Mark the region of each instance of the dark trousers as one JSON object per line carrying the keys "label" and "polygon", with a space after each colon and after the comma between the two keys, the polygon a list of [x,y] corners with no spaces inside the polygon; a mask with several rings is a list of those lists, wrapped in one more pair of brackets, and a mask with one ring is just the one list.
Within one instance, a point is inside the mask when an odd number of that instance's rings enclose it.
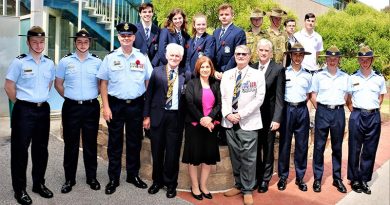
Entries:
{"label": "dark trousers", "polygon": [[81,132],[83,150],[84,164],[87,179],[91,179],[96,178],[97,162],[97,137],[99,124],[100,108],[98,100],[96,99],[89,101],[84,101],[82,105],[77,102],[69,99],[65,99],[62,109],[62,119],[64,143],[65,144],[64,151],[64,163],[63,163],[65,174],[65,179],[67,180],[75,181],[78,162],[80,138],[80,130]]}
{"label": "dark trousers", "polygon": [[279,150],[278,172],[279,178],[288,178],[289,170],[290,155],[292,138],[294,134],[295,140],[295,145],[294,160],[296,175],[296,179],[299,180],[303,179],[307,166],[308,143],[310,123],[309,114],[306,104],[298,106],[285,105],[284,119],[281,125],[280,133]]}
{"label": "dark trousers", "polygon": [[313,165],[314,179],[318,180],[322,180],[323,173],[324,169],[324,153],[327,140],[330,131],[330,136],[332,152],[332,157],[333,179],[341,179],[342,148],[342,144],[344,135],[345,125],[345,114],[343,105],[337,109],[330,109],[319,104],[318,104],[315,117],[315,135],[314,142]]}
{"label": "dark trousers", "polygon": [[273,173],[274,153],[274,145],[276,132],[272,131],[270,131],[270,127],[271,121],[267,119],[263,119],[263,128],[258,131],[258,137],[257,158],[256,173],[257,183],[261,183],[263,181],[270,181],[271,178]]}
{"label": "dark trousers", "polygon": [[348,146],[349,144],[348,155],[348,171],[347,178],[352,181],[362,181],[369,182],[372,178],[373,170],[375,161],[376,153],[379,141],[381,130],[381,121],[380,112],[378,111],[370,113],[364,111],[358,110],[354,108],[350,115],[349,124],[349,139]]}
{"label": "dark trousers", "polygon": [[109,134],[107,155],[109,159],[108,174],[110,180],[119,180],[121,171],[121,163],[123,147],[123,138],[124,128],[125,126],[126,148],[126,168],[128,176],[138,176],[140,167],[140,152],[142,144],[143,108],[144,100],[143,95],[129,102],[110,96],[108,97],[109,103],[112,114],[112,119],[108,122],[107,122]]}
{"label": "dark trousers", "polygon": [[13,188],[16,193],[26,189],[26,172],[28,160],[28,149],[31,141],[32,174],[33,185],[44,184],[45,182],[44,178],[48,160],[48,144],[50,125],[50,105],[46,102],[39,106],[35,103],[30,103],[25,101],[17,100],[12,111],[12,119],[11,126],[12,124],[11,139],[11,171]]}
{"label": "dark trousers", "polygon": [[167,187],[171,187],[176,188],[177,184],[179,169],[179,162],[180,152],[182,141],[182,137],[183,129],[181,125],[179,125],[178,115],[178,111],[165,111],[164,115],[158,127],[151,127],[151,146],[153,162],[153,171],[152,176],[153,182],[162,185],[166,185]]}

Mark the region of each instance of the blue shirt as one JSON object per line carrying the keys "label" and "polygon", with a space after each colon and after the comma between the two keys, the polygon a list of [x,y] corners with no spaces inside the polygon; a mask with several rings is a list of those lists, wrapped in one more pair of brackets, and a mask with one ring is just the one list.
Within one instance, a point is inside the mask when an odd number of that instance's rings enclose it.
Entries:
{"label": "blue shirt", "polygon": [[148,57],[143,54],[137,49],[133,48],[131,54],[126,58],[121,48],[118,49],[107,55],[104,59],[99,69],[97,77],[103,80],[108,80],[108,94],[117,98],[125,100],[130,99],[134,99],[144,94],[146,90],[145,81],[150,79],[151,74],[153,69]]}
{"label": "blue shirt", "polygon": [[16,98],[20,100],[37,103],[47,101],[49,97],[50,83],[54,80],[54,76],[55,70],[53,61],[46,56],[41,55],[39,64],[36,63],[30,53],[26,54],[23,54],[14,59],[10,65],[7,72],[6,79],[13,81],[16,85]]}
{"label": "blue shirt", "polygon": [[360,70],[351,75],[348,88],[348,92],[352,97],[352,103],[353,107],[364,109],[376,109],[380,107],[379,96],[383,94],[387,93],[384,77],[382,75],[378,74],[373,71],[371,73],[367,78],[362,74]]}
{"label": "blue shirt", "polygon": [[312,79],[312,82],[310,91],[318,94],[317,95],[316,101],[322,104],[329,105],[341,105],[345,104],[345,97],[347,93],[348,87],[348,81],[349,75],[342,71],[338,69],[337,70],[335,75],[331,75],[327,70],[325,70],[315,74]]}
{"label": "blue shirt", "polygon": [[56,77],[64,80],[64,96],[70,99],[75,100],[87,100],[97,98],[98,94],[98,79],[96,76],[100,65],[102,61],[96,56],[88,53],[87,58],[81,61],[75,52],[73,54],[66,56],[60,60],[56,72]]}
{"label": "blue shirt", "polygon": [[302,102],[307,100],[307,94],[311,92],[310,91],[312,75],[302,68],[298,71],[294,71],[292,67],[290,66],[286,68],[286,81],[285,98],[284,96],[285,101],[289,102],[294,103]]}

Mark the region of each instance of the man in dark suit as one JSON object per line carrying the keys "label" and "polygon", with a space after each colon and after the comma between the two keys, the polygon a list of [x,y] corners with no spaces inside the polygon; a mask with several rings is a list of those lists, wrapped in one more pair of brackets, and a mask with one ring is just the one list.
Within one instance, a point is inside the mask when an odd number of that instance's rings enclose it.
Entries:
{"label": "man in dark suit", "polygon": [[[137,29],[138,29],[135,35],[136,36],[133,47],[140,49],[140,53],[147,54],[151,62],[157,52],[158,48],[159,36],[160,28],[154,24],[152,23],[153,13],[153,4],[149,3],[144,3],[140,5],[139,10],[139,15],[141,19],[141,22],[136,24]],[[152,66],[156,66],[158,65],[154,65]]]}
{"label": "man in dark suit", "polygon": [[233,7],[229,4],[225,3],[218,7],[219,19],[221,22],[222,26],[214,31],[213,35],[216,40],[216,71],[217,69],[216,75],[217,79],[222,77],[222,72],[226,71],[235,67],[236,63],[234,59],[234,55],[235,49],[238,45],[246,45],[246,38],[245,33],[242,29],[235,26],[232,22],[234,15]]}
{"label": "man in dark suit", "polygon": [[184,122],[184,98],[185,89],[184,85],[186,80],[185,73],[185,69],[179,66],[184,54],[184,48],[178,44],[170,43],[166,48],[166,57],[168,61],[167,65],[156,67],[153,71],[149,83],[146,95],[144,110],[144,119],[143,124],[145,129],[151,129],[151,145],[153,164],[153,171],[152,175],[153,183],[148,192],[151,194],[155,194],[165,185],[167,189],[166,197],[171,198],[176,197],[176,191],[179,169],[179,160]]}
{"label": "man in dark suit", "polygon": [[285,80],[285,71],[283,67],[271,60],[273,51],[272,48],[272,43],[266,39],[262,39],[258,42],[257,49],[260,62],[254,64],[253,67],[260,70],[264,75],[266,83],[266,92],[263,104],[260,108],[263,124],[263,128],[259,130],[256,173],[258,189],[258,193],[264,193],[268,191],[268,185],[273,173],[274,153],[274,144],[276,131],[279,129],[282,118],[282,113],[284,104]]}

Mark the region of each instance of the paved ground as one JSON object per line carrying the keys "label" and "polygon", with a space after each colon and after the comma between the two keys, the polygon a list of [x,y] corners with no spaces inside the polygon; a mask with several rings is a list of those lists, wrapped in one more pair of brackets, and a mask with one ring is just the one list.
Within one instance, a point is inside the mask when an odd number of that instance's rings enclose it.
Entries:
{"label": "paved ground", "polygon": [[[132,185],[125,182],[125,175],[122,175],[121,184],[113,195],[109,196],[104,194],[104,187],[108,180],[107,173],[107,162],[99,159],[98,174],[98,180],[101,182],[103,189],[98,191],[93,191],[85,183],[85,178],[84,167],[82,161],[82,151],[79,158],[79,166],[77,174],[77,184],[73,188],[72,192],[68,194],[60,194],[60,187],[64,181],[64,177],[62,164],[63,160],[63,143],[59,137],[59,120],[52,120],[52,126],[49,147],[49,161],[46,176],[46,184],[54,193],[54,198],[48,200],[41,197],[31,191],[31,161],[27,172],[27,190],[33,200],[34,204],[57,204],[61,205],[66,204],[79,204],[83,205],[94,204],[149,204],[153,205],[190,204],[214,204],[233,205],[242,204],[242,198],[239,196],[227,198],[220,194],[214,194],[214,200],[195,201],[188,192],[180,192],[175,199],[167,199],[165,196],[165,191],[161,191],[157,194],[152,196],[148,194],[146,190],[141,190],[136,188]],[[306,192],[300,192],[294,183],[294,174],[291,170],[287,188],[284,192],[278,191],[276,186],[277,178],[275,175],[271,181],[269,191],[265,194],[254,193],[255,204],[289,204],[293,205],[318,204],[332,204],[347,205],[351,204],[378,205],[390,205],[390,193],[389,188],[390,180],[389,176],[390,170],[390,122],[382,124],[382,134],[378,150],[377,157],[373,179],[370,183],[373,195],[359,194],[352,192],[346,178],[347,148],[347,143],[344,143],[343,150],[343,164],[342,171],[344,182],[347,186],[348,194],[342,194],[338,192],[332,186],[331,165],[328,152],[325,162],[325,170],[323,182],[323,191],[320,193],[313,192],[311,187],[313,180],[311,165],[312,161],[308,161],[309,166],[305,177],[309,190]],[[10,172],[10,139],[9,118],[0,118],[0,204],[16,204],[13,195]]]}

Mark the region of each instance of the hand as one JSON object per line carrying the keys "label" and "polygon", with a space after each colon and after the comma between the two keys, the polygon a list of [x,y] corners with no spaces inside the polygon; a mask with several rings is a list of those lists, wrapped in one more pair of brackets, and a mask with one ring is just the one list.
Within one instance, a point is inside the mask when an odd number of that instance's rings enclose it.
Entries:
{"label": "hand", "polygon": [[217,80],[221,80],[222,78],[222,72],[215,71],[214,76]]}
{"label": "hand", "polygon": [[214,125],[211,121],[207,126],[206,128],[207,128],[211,133],[214,128]]}
{"label": "hand", "polygon": [[112,113],[109,107],[107,106],[108,107],[103,107],[103,115],[104,119],[108,122],[110,122],[110,121],[112,118]]}
{"label": "hand", "polygon": [[212,118],[208,116],[204,116],[206,117],[202,117],[200,120],[200,124],[205,127],[210,123],[212,122]]}
{"label": "hand", "polygon": [[227,118],[232,124],[236,124],[239,123],[240,117],[238,113],[234,114],[229,114],[227,117]]}
{"label": "hand", "polygon": [[275,131],[279,129],[280,125],[281,124],[277,122],[273,122],[272,120],[270,127],[270,130],[273,131]]}
{"label": "hand", "polygon": [[143,121],[143,128],[148,129],[150,129],[150,117],[145,117]]}

